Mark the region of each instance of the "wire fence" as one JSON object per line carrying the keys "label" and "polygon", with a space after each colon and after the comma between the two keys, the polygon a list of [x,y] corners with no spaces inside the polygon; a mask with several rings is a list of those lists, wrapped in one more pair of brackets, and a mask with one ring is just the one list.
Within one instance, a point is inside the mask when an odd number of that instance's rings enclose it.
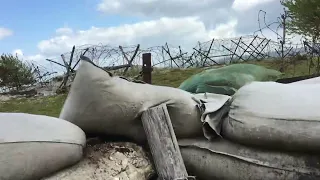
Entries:
{"label": "wire fence", "polygon": [[[295,64],[295,60],[305,56],[304,60],[311,60],[308,64],[310,70],[314,58],[318,56],[318,61],[320,56],[320,44],[301,39],[301,43],[294,43],[286,34],[285,24],[287,16],[286,12],[279,17],[276,22],[266,23],[266,18],[267,12],[260,10],[258,14],[258,18],[259,30],[255,31],[252,35],[223,39],[212,39],[205,42],[198,42],[191,50],[186,51],[183,46],[176,46],[166,43],[163,45],[146,48],[142,48],[140,44],[134,45],[116,47],[102,44],[92,45],[85,45],[73,47],[70,52],[63,53],[59,56],[52,59],[46,59],[45,63],[30,62],[33,68],[37,78],[37,82],[47,82],[58,76],[73,74],[79,66],[80,56],[84,55],[89,58],[97,65],[111,71],[116,71],[121,74],[127,72],[131,69],[142,70],[142,53],[151,53],[152,57],[152,67],[173,68],[206,67],[211,66],[229,64],[254,60],[283,60],[283,62]],[[264,34],[266,29],[270,31],[276,35],[277,41],[269,39]],[[319,74],[320,68],[320,61],[318,63],[317,71]]]}
{"label": "wire fence", "polygon": [[[52,70],[59,72],[64,72],[68,63],[70,63],[70,59],[72,58],[71,65],[72,69],[76,69],[79,64],[80,55],[84,55],[90,58],[93,62],[99,66],[111,69],[119,67],[125,67],[128,63],[132,66],[141,66],[143,53],[152,53],[152,65],[155,67],[180,68],[197,67],[203,67],[221,64],[227,64],[241,61],[258,60],[269,58],[277,58],[281,57],[281,43],[256,35],[249,35],[240,37],[225,39],[213,39],[209,41],[199,43],[193,47],[191,52],[184,51],[181,46],[175,46],[167,44],[160,46],[156,46],[143,49],[138,45],[124,46],[114,47],[106,45],[85,45],[76,47],[74,51],[63,53],[61,56],[54,59],[47,59],[50,63]],[[302,44],[291,44],[285,45],[283,52],[285,58],[308,53],[310,49],[306,49],[306,44],[300,43]]]}

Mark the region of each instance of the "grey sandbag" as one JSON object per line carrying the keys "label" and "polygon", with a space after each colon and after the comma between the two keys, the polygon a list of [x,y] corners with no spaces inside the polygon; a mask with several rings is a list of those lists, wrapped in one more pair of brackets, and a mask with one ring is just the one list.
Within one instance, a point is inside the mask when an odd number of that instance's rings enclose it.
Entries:
{"label": "grey sandbag", "polygon": [[199,93],[194,95],[201,100],[201,104],[199,105],[198,106],[201,112],[201,121],[203,124],[203,129],[204,137],[206,137],[209,141],[218,137],[223,137],[219,134],[221,134],[222,121],[225,117],[228,114],[231,101],[231,96],[219,94],[207,93]]}
{"label": "grey sandbag", "polygon": [[78,162],[82,157],[86,139],[84,133],[80,128],[73,124],[64,120],[48,116],[19,113],[0,113],[0,180],[32,180],[39,179]]}
{"label": "grey sandbag", "polygon": [[181,139],[179,142],[180,150],[189,175],[195,176],[202,180],[313,180],[320,179],[320,155],[313,155],[293,153],[289,153],[277,151],[272,151],[254,148],[245,146],[221,139],[217,139],[213,141],[209,141],[205,139]]}
{"label": "grey sandbag", "polygon": [[320,149],[320,112],[319,108],[320,102],[320,84],[282,84],[274,82],[254,82],[239,89],[233,98],[228,117],[224,120],[222,130],[222,137],[244,144],[257,146],[272,149],[280,149],[294,151],[314,151],[318,152]]}
{"label": "grey sandbag", "polygon": [[[145,142],[146,138],[141,120],[141,116],[144,111],[152,107],[165,103],[167,107],[177,138],[182,138],[203,136],[202,123],[200,119],[201,112],[197,106],[201,104],[200,99],[188,92],[176,88],[146,84],[132,82],[116,76],[113,76],[95,65],[91,61],[85,60],[81,60],[78,70],[68,95],[60,114],[60,118],[71,122],[79,126],[87,133],[101,134],[121,136],[133,139],[136,142]],[[221,102],[220,106],[223,106],[224,102]]]}

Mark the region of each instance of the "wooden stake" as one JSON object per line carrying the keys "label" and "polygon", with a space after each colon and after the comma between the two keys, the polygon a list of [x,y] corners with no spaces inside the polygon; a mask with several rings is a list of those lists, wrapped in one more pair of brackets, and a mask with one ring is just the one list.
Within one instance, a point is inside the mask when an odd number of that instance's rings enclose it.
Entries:
{"label": "wooden stake", "polygon": [[183,161],[177,141],[171,122],[167,108],[165,104],[161,104],[161,105],[151,108],[144,112],[142,116],[142,120],[143,126],[147,136],[148,143],[150,147],[151,152],[157,173],[158,173],[158,180],[182,180],[193,179],[193,177],[188,177],[187,171]]}

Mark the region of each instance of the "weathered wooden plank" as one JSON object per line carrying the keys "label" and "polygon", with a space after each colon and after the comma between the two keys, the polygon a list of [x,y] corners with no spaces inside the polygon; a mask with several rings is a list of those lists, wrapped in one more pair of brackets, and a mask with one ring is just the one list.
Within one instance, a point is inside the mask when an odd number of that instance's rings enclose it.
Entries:
{"label": "weathered wooden plank", "polygon": [[158,176],[159,180],[180,180],[188,179],[188,175],[180,151],[174,131],[171,122],[167,108],[165,104],[161,104],[161,105],[151,108],[144,112],[142,116],[142,121],[145,132],[147,136],[148,142]]}

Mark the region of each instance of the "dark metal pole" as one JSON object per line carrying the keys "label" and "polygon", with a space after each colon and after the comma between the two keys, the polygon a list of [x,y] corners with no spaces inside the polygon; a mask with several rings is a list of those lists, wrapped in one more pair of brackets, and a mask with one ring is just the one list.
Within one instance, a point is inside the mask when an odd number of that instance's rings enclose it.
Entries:
{"label": "dark metal pole", "polygon": [[152,84],[152,76],[151,74],[153,69],[151,65],[151,53],[146,53],[142,54],[143,65],[142,70],[143,81],[149,84]]}

